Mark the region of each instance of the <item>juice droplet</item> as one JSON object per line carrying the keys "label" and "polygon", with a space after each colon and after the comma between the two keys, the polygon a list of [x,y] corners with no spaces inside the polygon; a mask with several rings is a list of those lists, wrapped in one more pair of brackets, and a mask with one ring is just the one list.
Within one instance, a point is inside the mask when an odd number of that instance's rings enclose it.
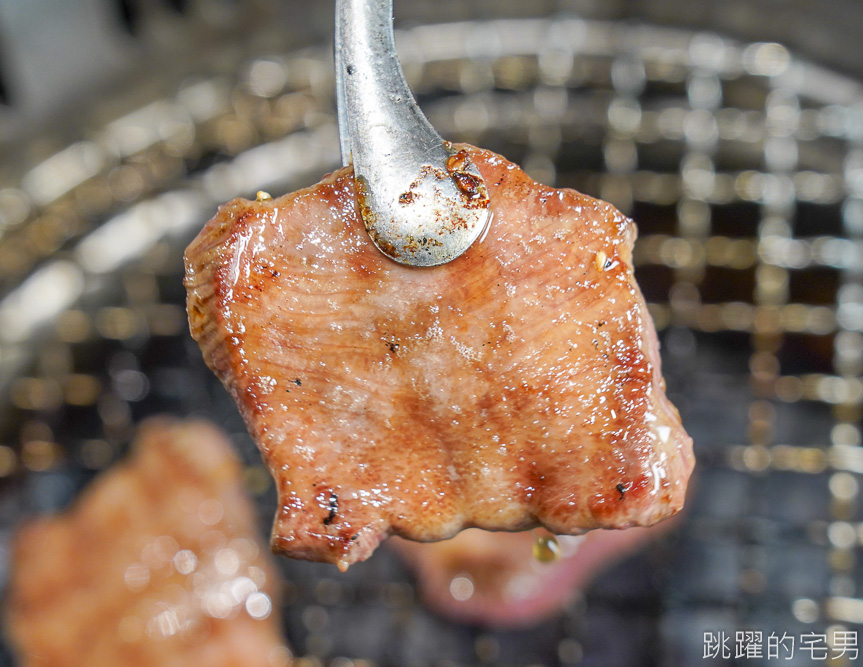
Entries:
{"label": "juice droplet", "polygon": [[561,556],[561,547],[559,542],[554,535],[543,535],[537,537],[534,542],[532,552],[535,559],[542,563],[550,563],[558,560]]}
{"label": "juice droplet", "polygon": [[608,257],[604,251],[598,251],[595,256],[595,265],[597,270],[601,271],[605,270]]}

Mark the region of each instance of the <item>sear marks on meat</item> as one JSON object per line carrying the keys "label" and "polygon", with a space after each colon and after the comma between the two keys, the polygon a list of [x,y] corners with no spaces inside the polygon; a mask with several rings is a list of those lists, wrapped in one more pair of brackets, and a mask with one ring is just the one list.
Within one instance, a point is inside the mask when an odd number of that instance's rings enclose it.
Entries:
{"label": "sear marks on meat", "polygon": [[610,205],[572,191],[549,188],[530,180],[519,167],[488,151],[463,146],[486,180],[493,219],[486,237],[453,262],[438,267],[418,269],[394,264],[375,249],[362,227],[351,169],[341,169],[314,186],[267,202],[236,199],[222,207],[186,251],[190,328],[208,363],[234,397],[275,478],[281,499],[272,534],[273,549],[289,556],[336,563],[342,568],[367,557],[390,532],[417,541],[442,540],[469,526],[516,532],[540,524],[557,534],[577,534],[589,529],[650,525],[679,511],[693,464],[691,443],[664,392],[656,335],[631,267],[635,225]]}
{"label": "sear marks on meat", "polygon": [[671,521],[653,527],[618,530],[595,530],[580,536],[559,536],[561,555],[557,560],[547,563],[539,562],[532,553],[537,536],[531,532],[507,533],[468,529],[447,541],[425,544],[394,538],[388,543],[414,572],[424,604],[439,613],[462,623],[492,627],[524,627],[536,624],[559,611],[587,586],[596,574],[633,553],[642,543],[665,531]]}
{"label": "sear marks on meat", "polygon": [[130,459],[97,479],[69,510],[53,518],[39,519],[21,529],[14,542],[6,627],[22,665],[60,667],[158,666],[269,667],[290,664],[290,655],[280,636],[272,598],[277,581],[256,535],[256,517],[252,505],[243,493],[239,466],[224,436],[208,424],[159,420],[142,425]]}

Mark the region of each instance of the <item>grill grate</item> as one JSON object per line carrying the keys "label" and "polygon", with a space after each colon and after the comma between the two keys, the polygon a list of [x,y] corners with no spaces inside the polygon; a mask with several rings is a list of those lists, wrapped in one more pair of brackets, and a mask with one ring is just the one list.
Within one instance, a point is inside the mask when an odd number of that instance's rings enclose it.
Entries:
{"label": "grill grate", "polygon": [[[326,566],[284,560],[287,637],[305,665],[691,665],[702,659],[704,632],[825,633],[829,636],[863,625],[863,583],[856,557],[863,535],[858,499],[863,463],[860,422],[863,399],[863,91],[858,84],[800,60],[775,43],[742,44],[711,34],[561,17],[420,26],[398,35],[406,74],[440,134],[500,151],[546,184],[573,187],[609,200],[640,223],[635,269],[661,334],[668,389],[696,443],[699,465],[689,513],[679,530],[600,578],[560,616],[529,631],[499,632],[451,624],[421,609],[407,573],[386,549],[342,576]],[[0,407],[0,577],[6,576],[9,532],[22,515],[63,507],[92,476],[120,456],[136,421],[155,412],[203,415],[230,431],[245,461],[248,489],[260,500],[263,531],[275,507],[272,487],[234,409],[187,336],[181,280],[181,250],[220,201],[263,188],[279,192],[309,183],[338,163],[329,56],[321,49],[247,59],[233,78],[213,72],[100,127],[0,187],[0,383],[9,399]],[[800,652],[789,664],[809,664]]]}

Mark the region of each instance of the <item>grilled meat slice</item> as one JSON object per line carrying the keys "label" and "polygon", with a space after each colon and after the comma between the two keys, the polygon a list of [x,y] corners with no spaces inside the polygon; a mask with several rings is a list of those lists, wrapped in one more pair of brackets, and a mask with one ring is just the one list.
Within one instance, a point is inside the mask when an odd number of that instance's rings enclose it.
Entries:
{"label": "grilled meat slice", "polygon": [[60,667],[158,666],[269,667],[289,664],[289,654],[281,638],[272,599],[276,586],[275,573],[257,539],[255,510],[243,492],[239,466],[223,434],[205,423],[158,420],[142,425],[130,459],[97,478],[71,509],[55,517],[39,519],[21,529],[14,542],[6,628],[22,665]]}
{"label": "grilled meat slice", "polygon": [[423,542],[444,539],[469,526],[517,532],[539,524],[558,534],[577,534],[589,529],[652,524],[679,511],[693,464],[691,443],[664,392],[656,334],[630,265],[635,225],[610,205],[572,191],[549,188],[532,181],[519,167],[488,151],[463,146],[480,171],[488,189],[492,220],[487,236],[452,263],[422,270],[394,264],[375,249],[364,230],[351,169],[341,169],[311,188],[265,202],[236,199],[222,207],[186,251],[190,328],[208,363],[234,397],[275,478],[281,500],[271,537],[274,549],[289,556],[336,563],[342,568],[367,557],[388,533]]}
{"label": "grilled meat slice", "polygon": [[586,587],[595,575],[633,553],[640,545],[664,531],[673,522],[665,522],[649,528],[636,527],[620,530],[593,530],[581,536],[558,536],[560,556],[551,562],[540,562],[533,554],[538,535],[533,532],[507,533],[468,529],[449,540],[425,544],[394,537],[388,543],[415,573],[421,598],[428,607],[459,622],[492,627],[524,627],[533,625],[558,612]]}

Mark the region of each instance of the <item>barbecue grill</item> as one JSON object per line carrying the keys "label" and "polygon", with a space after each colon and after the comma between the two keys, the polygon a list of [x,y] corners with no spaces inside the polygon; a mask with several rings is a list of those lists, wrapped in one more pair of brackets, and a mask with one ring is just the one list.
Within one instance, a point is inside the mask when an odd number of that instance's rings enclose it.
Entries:
{"label": "barbecue grill", "polygon": [[[543,183],[576,189],[608,200],[637,221],[636,272],[660,334],[668,390],[696,444],[697,471],[686,515],[675,531],[599,577],[560,614],[530,629],[504,631],[454,624],[422,608],[407,570],[385,548],[343,575],[330,566],[283,560],[285,632],[301,666],[470,665],[770,665],[768,637],[793,637],[797,645],[775,644],[777,664],[808,665],[825,655],[839,665],[853,662],[856,634],[863,625],[863,571],[857,561],[863,530],[858,498],[863,467],[860,424],[863,402],[863,50],[863,8],[852,2],[787,2],[550,2],[396,3],[397,39],[407,79],[440,134],[501,152]],[[97,473],[122,456],[137,421],[155,413],[204,416],[229,432],[246,465],[245,482],[261,507],[261,530],[267,531],[275,508],[275,492],[235,409],[187,333],[181,252],[220,202],[263,189],[277,194],[310,184],[339,164],[330,44],[332,6],[246,0],[10,2],[0,5],[0,586],[8,575],[8,547],[14,527],[31,514],[62,509]],[[761,657],[737,640],[760,631]],[[12,655],[0,649],[0,665],[15,665]]]}

